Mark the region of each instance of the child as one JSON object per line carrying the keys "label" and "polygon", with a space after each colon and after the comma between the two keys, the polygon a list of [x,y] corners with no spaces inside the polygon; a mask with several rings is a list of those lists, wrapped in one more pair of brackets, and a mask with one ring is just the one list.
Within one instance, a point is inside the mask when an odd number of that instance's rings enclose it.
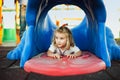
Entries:
{"label": "child", "polygon": [[48,56],[51,57],[59,59],[63,56],[66,56],[70,58],[75,58],[81,55],[81,52],[79,48],[74,44],[71,31],[65,26],[67,25],[64,25],[55,30],[53,38],[53,40],[52,44],[51,44],[49,49],[47,53]]}

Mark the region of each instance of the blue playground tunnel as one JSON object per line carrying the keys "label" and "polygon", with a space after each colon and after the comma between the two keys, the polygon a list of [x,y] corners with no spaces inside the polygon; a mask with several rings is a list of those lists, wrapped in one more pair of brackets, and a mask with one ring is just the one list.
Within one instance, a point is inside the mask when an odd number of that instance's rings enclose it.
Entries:
{"label": "blue playground tunnel", "polygon": [[34,56],[43,52],[47,51],[48,48],[51,43],[53,32],[56,28],[57,27],[51,20],[48,14],[48,11],[52,8],[57,5],[64,4],[75,5],[79,7],[83,10],[86,15],[81,23],[77,26],[71,29],[76,45],[83,51],[87,51],[91,52],[101,59],[105,62],[107,67],[110,67],[111,65],[111,60],[119,60],[120,58],[120,48],[116,43],[114,39],[114,37],[110,29],[105,25],[106,19],[106,11],[105,6],[103,2],[103,0],[28,0],[27,11],[26,16],[26,20],[28,25],[28,29],[25,31],[20,43],[19,44],[15,49],[10,51],[7,55],[7,58],[13,60],[19,60],[20,58],[20,67],[24,67],[25,62]]}

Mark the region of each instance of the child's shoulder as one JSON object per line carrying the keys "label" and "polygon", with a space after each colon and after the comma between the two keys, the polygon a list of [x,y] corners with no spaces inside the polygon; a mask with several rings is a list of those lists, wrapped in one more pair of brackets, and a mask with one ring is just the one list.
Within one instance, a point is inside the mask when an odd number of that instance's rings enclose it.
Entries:
{"label": "child's shoulder", "polygon": [[69,47],[71,48],[79,48],[75,45],[73,46]]}
{"label": "child's shoulder", "polygon": [[73,50],[81,50],[75,45],[73,46],[71,46],[70,49]]}

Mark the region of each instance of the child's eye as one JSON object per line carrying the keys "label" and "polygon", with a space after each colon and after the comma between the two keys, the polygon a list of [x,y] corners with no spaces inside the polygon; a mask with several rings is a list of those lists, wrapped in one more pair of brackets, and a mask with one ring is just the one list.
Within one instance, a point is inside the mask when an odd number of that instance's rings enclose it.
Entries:
{"label": "child's eye", "polygon": [[65,38],[60,38],[61,40]]}
{"label": "child's eye", "polygon": [[58,37],[55,37],[55,39],[58,39]]}

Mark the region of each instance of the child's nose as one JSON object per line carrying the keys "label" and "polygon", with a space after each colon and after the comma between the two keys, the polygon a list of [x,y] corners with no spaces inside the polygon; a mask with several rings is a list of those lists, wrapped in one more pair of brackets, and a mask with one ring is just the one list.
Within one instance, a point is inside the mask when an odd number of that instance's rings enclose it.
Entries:
{"label": "child's nose", "polygon": [[58,42],[60,42],[60,39],[58,39]]}

